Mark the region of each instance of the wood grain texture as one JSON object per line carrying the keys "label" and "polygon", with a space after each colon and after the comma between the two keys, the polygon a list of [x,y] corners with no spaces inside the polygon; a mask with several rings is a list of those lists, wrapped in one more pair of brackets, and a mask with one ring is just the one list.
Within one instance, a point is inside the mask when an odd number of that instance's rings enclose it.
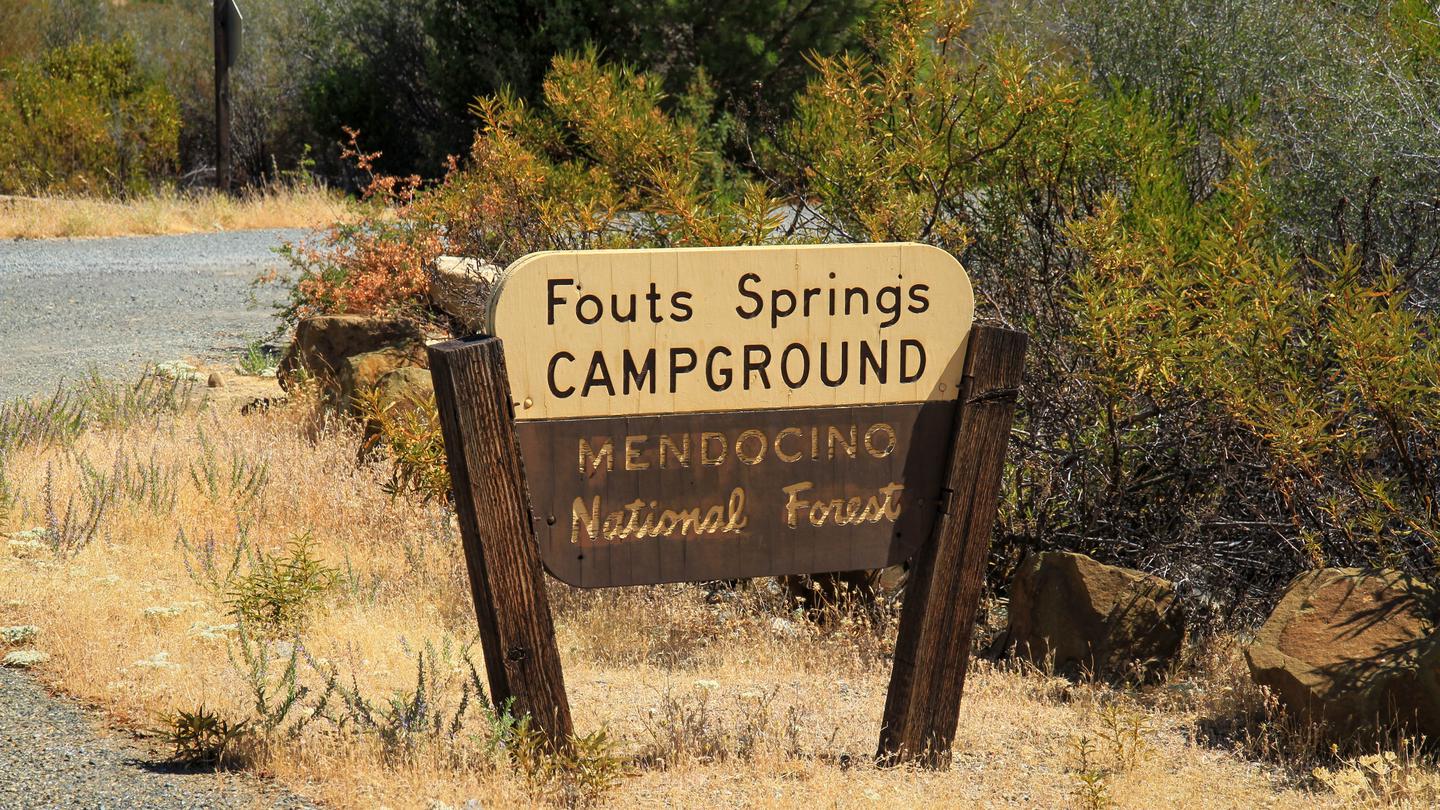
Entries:
{"label": "wood grain texture", "polygon": [[[550,574],[574,586],[597,587],[715,580],[881,568],[906,561],[929,539],[937,516],[956,401],[884,405],[530,421],[517,421],[516,428],[524,455],[542,560]],[[732,531],[680,519],[687,511],[698,517],[729,502],[736,492],[743,496],[743,525]],[[686,457],[677,460],[675,447],[687,450]]]}
{"label": "wood grain texture", "polygon": [[491,337],[431,345],[428,353],[466,559],[492,697],[497,707],[513,697],[513,714],[530,714],[537,728],[559,747],[568,744],[573,728],[532,519],[523,463],[516,433],[501,341]]}
{"label": "wood grain texture", "polygon": [[877,756],[881,763],[912,762],[931,768],[948,768],[969,657],[969,651],[990,542],[1027,340],[1023,333],[989,327],[972,329],[952,444],[948,476],[949,506],[937,525],[933,539],[918,552],[909,574]]}

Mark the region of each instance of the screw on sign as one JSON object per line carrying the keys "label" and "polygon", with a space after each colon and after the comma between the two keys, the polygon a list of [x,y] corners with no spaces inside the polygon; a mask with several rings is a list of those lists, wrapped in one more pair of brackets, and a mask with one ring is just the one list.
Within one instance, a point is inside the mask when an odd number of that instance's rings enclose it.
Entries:
{"label": "screw on sign", "polygon": [[881,244],[531,253],[507,268],[489,305],[487,337],[431,346],[431,364],[493,696],[516,701],[557,742],[570,733],[569,709],[541,571],[584,588],[879,568],[909,560],[912,566],[879,750],[881,761],[912,760],[938,767],[948,762],[1025,343],[1021,333],[971,325],[974,307],[969,279],[951,255],[927,245]]}

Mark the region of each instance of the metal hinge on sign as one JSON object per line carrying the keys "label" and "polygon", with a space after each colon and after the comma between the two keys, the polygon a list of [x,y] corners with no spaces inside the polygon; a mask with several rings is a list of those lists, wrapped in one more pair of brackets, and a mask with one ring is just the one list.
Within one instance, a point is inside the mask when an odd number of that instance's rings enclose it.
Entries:
{"label": "metal hinge on sign", "polygon": [[949,515],[950,513],[954,498],[954,491],[950,489],[942,489],[937,497],[938,513]]}

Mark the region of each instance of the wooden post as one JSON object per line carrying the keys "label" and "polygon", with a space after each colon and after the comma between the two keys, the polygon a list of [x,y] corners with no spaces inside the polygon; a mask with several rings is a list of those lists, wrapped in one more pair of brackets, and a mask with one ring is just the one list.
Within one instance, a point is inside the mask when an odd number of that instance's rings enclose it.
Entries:
{"label": "wooden post", "polygon": [[428,354],[469,575],[492,698],[498,707],[512,697],[515,716],[527,714],[555,746],[567,746],[573,728],[539,555],[522,458],[514,426],[514,409],[500,340],[491,336],[431,345]]}
{"label": "wooden post", "polygon": [[916,554],[909,572],[877,756],[880,763],[914,762],[930,768],[948,768],[968,661],[972,632],[981,593],[1009,435],[1022,373],[1027,337],[1024,333],[977,325],[970,336],[951,449],[944,511],[929,542]]}
{"label": "wooden post", "polygon": [[227,6],[230,0],[213,0],[213,18],[215,65],[214,89],[215,93],[216,186],[218,190],[227,194],[232,191],[230,90],[229,73],[233,55],[229,53],[229,40],[227,28]]}

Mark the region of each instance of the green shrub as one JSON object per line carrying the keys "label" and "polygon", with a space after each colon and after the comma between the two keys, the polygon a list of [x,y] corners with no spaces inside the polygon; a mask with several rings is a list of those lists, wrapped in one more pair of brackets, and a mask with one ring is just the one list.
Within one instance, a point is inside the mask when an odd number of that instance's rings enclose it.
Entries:
{"label": "green shrub", "polygon": [[360,417],[366,427],[365,450],[384,447],[391,456],[392,471],[387,490],[398,495],[413,495],[425,500],[447,502],[451,501],[451,486],[439,416],[433,392],[417,400],[386,401],[377,388],[359,394]]}
{"label": "green shrub", "polygon": [[545,106],[533,107],[510,95],[479,99],[474,106],[481,123],[466,163],[453,162],[443,184],[421,191],[419,178],[397,178],[372,174],[376,154],[361,151],[353,133],[348,153],[370,178],[368,196],[391,207],[360,223],[337,225],[322,235],[283,250],[294,272],[291,300],[282,315],[289,320],[321,313],[386,313],[425,316],[428,269],[441,253],[483,257],[503,264],[534,250],[761,243],[775,238],[781,204],[762,183],[745,176],[719,153],[719,136],[710,122],[714,97],[701,77],[673,115],[662,110],[664,95],[658,77],[623,67],[601,65],[595,53],[556,59],[544,83]]}
{"label": "green shrub", "polygon": [[173,175],[177,167],[177,141],[180,123],[176,102],[161,84],[143,74],[137,63],[133,44],[125,39],[107,43],[82,43],[53,49],[36,63],[23,63],[0,72],[0,192],[107,194],[143,192]]}
{"label": "green shrub", "polygon": [[237,745],[249,734],[248,724],[243,721],[234,724],[201,706],[193,711],[180,710],[173,714],[161,717],[160,737],[173,748],[171,761],[186,766],[211,765],[221,767],[235,757]]}
{"label": "green shrub", "polygon": [[[404,199],[396,209],[402,239],[429,238],[408,274],[442,250],[504,263],[535,250],[814,241],[924,241],[959,256],[976,283],[980,317],[1023,329],[1032,337],[990,572],[999,588],[1029,550],[1064,548],[1161,573],[1220,606],[1256,605],[1300,569],[1318,564],[1393,564],[1429,577],[1437,527],[1437,350],[1419,255],[1316,231],[1300,241],[1284,168],[1268,162],[1267,139],[1242,137],[1257,120],[1251,90],[1220,96],[1230,68],[1141,84],[1113,71],[1107,84],[1001,36],[978,37],[964,4],[901,0],[887,7],[872,56],[818,57],[792,123],[756,151],[764,174],[753,175],[725,158],[704,84],[670,104],[653,75],[601,64],[593,54],[554,61],[541,106],[502,96],[476,102],[483,124],[466,163],[454,167],[442,184]],[[359,279],[382,290],[390,268],[319,248],[328,275],[310,274],[296,301],[323,311],[327,289]],[[1274,75],[1228,47],[1190,44],[1201,67],[1229,59],[1260,73],[1245,86],[1263,88]],[[1407,35],[1417,77],[1433,49],[1422,27]],[[1135,41],[1136,60],[1169,41],[1147,28]],[[382,225],[366,232],[384,242]]]}
{"label": "green shrub", "polygon": [[1288,240],[1287,249],[1302,259],[1326,260],[1335,247],[1353,244],[1366,273],[1375,274],[1387,262],[1406,275],[1428,304],[1440,290],[1440,211],[1434,200],[1440,177],[1440,20],[1435,3],[1424,0],[1378,0],[1362,3],[1323,2],[1299,4],[1282,0],[1082,0],[1053,6],[1051,25],[1061,29],[1101,88],[1117,87],[1126,94],[1149,93],[1155,108],[1203,137],[1203,145],[1189,156],[1192,175],[1212,183],[1230,168],[1221,142],[1241,135],[1253,139],[1269,166],[1261,184],[1267,187],[1272,228]]}
{"label": "green shrub", "polygon": [[[1217,537],[1245,538],[1243,553],[1229,559],[1216,553],[1211,564],[1230,563],[1226,574],[1273,584],[1300,565],[1394,565],[1408,570],[1433,571],[1440,532],[1440,453],[1436,449],[1440,408],[1432,394],[1440,384],[1440,351],[1434,318],[1408,307],[1400,275],[1364,273],[1353,249],[1337,253],[1324,262],[1301,263],[1287,256],[1269,232],[1264,198],[1258,194],[1259,165],[1244,145],[1234,151],[1238,170],[1206,201],[1189,204],[1163,183],[1140,189],[1128,202],[1111,198],[1097,216],[1070,229],[1092,260],[1076,281],[1077,343],[1088,349],[1083,375],[1107,396],[1109,411],[1088,438],[1090,458],[1110,460],[1109,487],[1153,497],[1147,479],[1181,476],[1202,483],[1186,502],[1168,504],[1184,517],[1169,532],[1202,543]],[[1161,461],[1146,422],[1174,413],[1188,414],[1188,424],[1170,436],[1180,451]],[[1150,539],[1149,553],[1164,542]]]}
{"label": "green shrub", "polygon": [[339,579],[339,571],[312,555],[310,536],[306,534],[292,539],[283,554],[258,551],[253,554],[250,569],[243,575],[234,578],[228,602],[232,614],[254,632],[269,636],[278,636],[300,632],[320,606],[321,601],[335,589]]}

